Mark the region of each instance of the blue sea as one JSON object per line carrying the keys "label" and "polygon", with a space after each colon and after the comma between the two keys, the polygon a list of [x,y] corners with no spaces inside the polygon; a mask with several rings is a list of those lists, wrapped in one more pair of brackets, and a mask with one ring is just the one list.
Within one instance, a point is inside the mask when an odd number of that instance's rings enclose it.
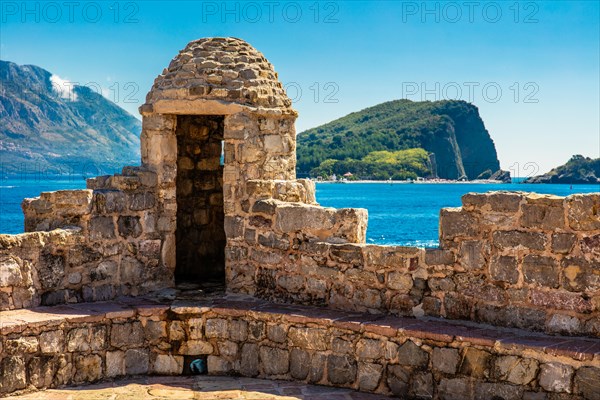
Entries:
{"label": "blue sea", "polygon": [[[317,183],[317,200],[321,205],[339,208],[346,207],[359,207],[368,209],[369,219],[366,242],[376,244],[389,244],[428,247],[438,246],[438,224],[439,210],[444,207],[455,207],[461,205],[461,195],[470,192],[483,192],[501,190],[530,191],[564,196],[576,193],[600,192],[600,185],[569,185],[547,184],[518,184],[434,183],[420,184],[390,183],[349,183],[345,184]],[[23,233],[23,217],[20,205],[24,198],[38,196],[40,192],[64,189],[78,189],[85,188],[85,181],[82,177],[36,179],[30,177],[21,179],[8,179],[0,180],[0,233]]]}

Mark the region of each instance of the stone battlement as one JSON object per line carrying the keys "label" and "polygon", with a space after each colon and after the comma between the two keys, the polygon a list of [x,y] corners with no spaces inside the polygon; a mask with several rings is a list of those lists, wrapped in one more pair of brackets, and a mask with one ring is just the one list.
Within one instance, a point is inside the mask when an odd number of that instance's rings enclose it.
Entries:
{"label": "stone battlement", "polygon": [[[85,382],[125,374],[180,373],[193,357],[207,355],[209,372],[304,380],[419,398],[490,398],[500,392],[503,399],[521,398],[527,392],[579,393],[586,399],[597,398],[600,369],[597,346],[600,335],[600,193],[562,197],[506,192],[464,195],[462,208],[441,209],[439,249],[366,245],[367,210],[323,208],[316,203],[314,181],[296,178],[296,114],[271,64],[247,43],[235,38],[209,38],[191,42],[157,79],[142,108],[141,167],[125,167],[120,174],[89,179],[87,189],[51,192],[23,201],[26,234],[0,236],[0,303],[2,331],[2,391]],[[250,295],[255,299],[191,309],[192,320],[171,306],[154,305],[147,310],[109,303],[116,311],[98,312],[103,301],[140,296],[197,283],[224,285],[228,293]],[[463,326],[414,318],[440,318],[522,329],[505,337],[503,328]],[[316,319],[293,317],[281,310],[320,315]],[[82,317],[68,316],[75,310],[87,310]],[[264,300],[297,305],[274,306]],[[260,309],[248,309],[246,304],[262,304]],[[532,330],[558,336],[533,335]],[[471,328],[481,335],[470,339]],[[357,324],[343,318],[361,318]]]}

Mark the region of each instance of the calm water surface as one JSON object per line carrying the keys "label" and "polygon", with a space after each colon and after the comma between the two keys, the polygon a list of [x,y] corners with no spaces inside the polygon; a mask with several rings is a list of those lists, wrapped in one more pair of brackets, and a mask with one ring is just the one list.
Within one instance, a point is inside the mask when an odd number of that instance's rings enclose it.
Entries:
{"label": "calm water surface", "polygon": [[469,192],[484,192],[502,190],[527,191],[564,196],[576,193],[600,192],[600,185],[571,185],[548,184],[509,184],[433,183],[421,184],[351,183],[347,184],[317,183],[317,200],[321,205],[335,207],[365,207],[369,213],[369,220],[367,232],[367,242],[377,244],[391,244],[411,246],[434,247],[438,245],[439,210],[444,207],[456,207],[461,205],[461,196]]}
{"label": "calm water surface", "polygon": [[[367,238],[368,243],[405,245],[430,247],[438,245],[438,220],[440,208],[461,206],[460,197],[469,192],[484,192],[498,190],[509,190],[532,191],[564,196],[576,193],[600,192],[600,185],[565,185],[543,184],[443,184],[411,184],[361,183],[345,184],[317,183],[317,200],[322,206],[343,207],[359,207],[368,209],[369,219]],[[41,179],[0,179],[0,233],[23,233],[23,217],[20,205],[23,198],[38,196],[40,192],[64,189],[78,189],[85,188],[85,181],[81,178],[59,179]]]}

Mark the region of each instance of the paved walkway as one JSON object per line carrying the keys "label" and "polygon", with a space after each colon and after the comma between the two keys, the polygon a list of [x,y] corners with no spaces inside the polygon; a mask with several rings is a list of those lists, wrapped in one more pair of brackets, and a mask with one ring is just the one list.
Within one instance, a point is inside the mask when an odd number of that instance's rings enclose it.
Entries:
{"label": "paved walkway", "polygon": [[247,378],[203,376],[187,377],[139,377],[98,384],[60,389],[55,389],[10,397],[6,399],[23,400],[183,400],[189,399],[200,400],[358,400],[370,400],[389,399],[384,396],[354,392],[348,389],[341,389],[310,385],[293,382],[264,380]]}

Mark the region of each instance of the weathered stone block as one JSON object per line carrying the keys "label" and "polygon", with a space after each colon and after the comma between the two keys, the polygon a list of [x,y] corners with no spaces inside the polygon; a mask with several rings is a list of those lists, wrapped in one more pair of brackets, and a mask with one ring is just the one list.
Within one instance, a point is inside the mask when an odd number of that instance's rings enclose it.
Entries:
{"label": "weathered stone block", "polygon": [[288,332],[288,336],[293,346],[309,350],[326,350],[328,346],[328,335],[326,329],[315,328],[291,327]]}
{"label": "weathered stone block", "polygon": [[399,363],[403,365],[408,365],[423,368],[427,366],[429,359],[429,354],[412,341],[408,340],[398,349],[398,355]]}
{"label": "weathered stone block", "polygon": [[436,347],[433,349],[432,360],[433,368],[439,371],[447,374],[454,375],[456,372],[460,359],[459,353],[457,349]]}
{"label": "weathered stone block", "polygon": [[416,372],[412,377],[409,391],[409,395],[413,398],[418,399],[433,399],[434,393],[434,381],[432,373],[428,372]]}
{"label": "weathered stone block", "polygon": [[229,339],[238,342],[245,342],[248,337],[248,322],[241,320],[234,320],[229,323]]}
{"label": "weathered stone block", "polygon": [[208,342],[200,340],[187,340],[181,344],[180,348],[178,353],[182,355],[197,355],[212,354],[213,350],[212,344]]}
{"label": "weathered stone block", "polygon": [[302,380],[306,379],[309,373],[310,365],[310,357],[309,353],[304,350],[297,348],[292,348],[290,355],[290,372],[291,376],[295,379]]}
{"label": "weathered stone block", "polygon": [[89,225],[89,236],[91,240],[112,239],[116,238],[115,231],[115,225],[112,217],[99,216],[91,218]]}
{"label": "weathered stone block", "polygon": [[495,231],[492,235],[492,243],[497,247],[504,249],[522,247],[535,250],[544,250],[546,242],[545,234],[537,232],[525,232],[513,230],[511,231]]}
{"label": "weathered stone block", "polygon": [[534,305],[546,308],[547,309],[553,309],[575,311],[582,313],[590,313],[594,307],[588,296],[577,293],[572,293],[560,291],[551,291],[549,292],[541,290],[531,290],[531,301]]}
{"label": "weathered stone block", "polygon": [[347,355],[336,355],[332,354],[327,357],[327,378],[330,383],[336,385],[350,385],[355,381],[357,372],[357,363],[353,356]]}
{"label": "weathered stone block", "polygon": [[492,258],[490,265],[490,276],[493,280],[502,281],[513,284],[517,283],[519,278],[519,271],[516,257],[508,256],[496,256]]}
{"label": "weathered stone block", "polygon": [[568,315],[562,314],[555,314],[553,313],[550,319],[546,325],[546,330],[550,332],[556,333],[567,334],[576,334],[581,332],[581,324],[580,320],[576,317]]}
{"label": "weathered stone block", "polygon": [[125,195],[122,191],[118,190],[111,190],[101,189],[94,191],[95,204],[96,212],[99,214],[104,214],[117,212],[122,212],[126,206],[126,202]]}
{"label": "weathered stone block", "polygon": [[75,373],[73,379],[75,383],[92,382],[99,380],[102,376],[102,372],[103,364],[100,356],[92,354],[93,355],[79,355],[73,357],[73,362]]}
{"label": "weathered stone block", "polygon": [[576,393],[583,395],[586,400],[600,400],[600,368],[592,367],[582,367],[577,370],[574,381],[575,385]]}
{"label": "weathered stone block", "polygon": [[344,244],[340,245],[332,245],[330,248],[330,254],[331,258],[334,262],[345,263],[355,265],[359,267],[363,265],[364,261],[362,248],[360,246],[349,244]]}
{"label": "weathered stone block", "polygon": [[462,203],[465,209],[477,209],[485,212],[490,211],[508,213],[514,213],[518,211],[520,204],[524,197],[523,193],[496,191],[498,192],[482,193],[468,193],[462,196]]}
{"label": "weathered stone block", "polygon": [[141,193],[135,193],[129,197],[129,209],[133,211],[139,211],[151,209],[155,206],[155,195],[150,192],[145,192]]}
{"label": "weathered stone block", "polygon": [[464,375],[470,376],[476,378],[481,378],[485,377],[489,368],[489,364],[491,357],[490,353],[474,348],[467,348],[463,350],[462,358],[459,365],[459,372]]}
{"label": "weathered stone block", "polygon": [[147,374],[149,369],[149,351],[146,349],[130,349],[125,352],[125,370],[127,375],[132,375]]}
{"label": "weathered stone block", "polygon": [[335,209],[295,203],[288,203],[278,202],[275,214],[276,218],[276,229],[286,233],[300,231],[324,231],[332,229],[335,222]]}
{"label": "weathered stone block", "polygon": [[358,341],[356,348],[356,354],[358,358],[363,359],[372,359],[377,360],[383,356],[383,344],[380,340],[372,339],[362,339]]}
{"label": "weathered stone block", "polygon": [[67,347],[67,352],[85,352],[90,350],[90,346],[89,337],[90,333],[88,328],[74,328],[68,332],[66,339]]}
{"label": "weathered stone block", "polygon": [[425,251],[425,263],[428,265],[453,265],[455,261],[455,257],[453,252],[448,250],[438,249],[434,249],[427,248]]}
{"label": "weathered stone block", "polygon": [[563,254],[568,254],[572,250],[576,240],[576,236],[574,234],[566,233],[556,233],[552,235],[551,248],[554,253]]}
{"label": "weathered stone block", "polygon": [[57,330],[40,333],[39,342],[41,352],[45,354],[59,354],[63,352],[64,344],[64,332]]}
{"label": "weathered stone block", "polygon": [[523,400],[523,396],[524,388],[521,386],[517,386],[510,384],[487,382],[476,382],[474,385],[474,400],[489,400],[493,399],[514,400]]}
{"label": "weathered stone block", "polygon": [[597,211],[600,210],[600,194],[579,194],[568,196],[565,200],[567,211],[567,220],[570,227],[575,230],[583,231],[600,230],[600,213]]}
{"label": "weathered stone block", "polygon": [[594,264],[581,257],[566,257],[562,259],[561,265],[563,280],[563,287],[569,291],[584,292],[592,292],[600,289],[600,274],[596,273],[597,268],[594,267]]}
{"label": "weathered stone block", "polygon": [[244,221],[241,217],[225,216],[224,223],[224,228],[227,238],[234,239],[242,236],[244,232]]}
{"label": "weathered stone block", "polygon": [[65,274],[65,266],[66,268],[65,257],[62,253],[54,254],[49,251],[44,251],[40,254],[38,267],[38,278],[43,289],[59,289]]}
{"label": "weathered stone block", "polygon": [[55,372],[55,366],[53,358],[48,356],[44,356],[40,357],[35,357],[30,360],[28,366],[29,381],[37,388],[46,388],[52,386]]}
{"label": "weathered stone block", "polygon": [[0,393],[10,393],[21,389],[25,389],[27,385],[25,362],[23,358],[18,356],[11,356],[3,358],[0,362]]}
{"label": "weathered stone block", "polygon": [[121,351],[108,351],[105,358],[106,366],[106,376],[110,378],[125,375],[125,353]]}
{"label": "weathered stone block", "polygon": [[409,388],[409,384],[411,373],[410,369],[397,365],[387,365],[387,384],[391,392],[396,396],[403,398],[407,397]]}
{"label": "weathered stone block", "polygon": [[485,267],[487,255],[489,252],[489,246],[486,241],[469,240],[461,242],[459,256],[459,262],[461,266],[467,270],[473,271],[474,270],[479,270]]}
{"label": "weathered stone block", "polygon": [[215,338],[224,339],[228,338],[228,322],[226,319],[216,318],[211,318],[206,321],[205,334],[207,338]]}
{"label": "weathered stone block", "polygon": [[21,274],[21,268],[13,257],[8,257],[4,256],[0,258],[0,287],[4,287],[19,286],[23,285],[23,278]]}
{"label": "weathered stone block", "polygon": [[27,336],[14,339],[9,339],[5,341],[4,345],[4,349],[7,354],[13,355],[17,355],[32,354],[37,352],[38,350],[39,343],[37,338],[32,336]]}
{"label": "weathered stone block", "polygon": [[451,240],[457,237],[470,237],[474,236],[478,233],[477,226],[477,220],[473,214],[460,208],[445,208],[440,211],[440,234],[442,240]]}
{"label": "weathered stone block", "polygon": [[140,218],[136,216],[118,216],[118,229],[120,236],[125,238],[129,237],[133,237],[135,238],[140,236],[143,230],[140,222]]}
{"label": "weathered stone block", "polygon": [[259,349],[257,344],[251,343],[244,343],[242,347],[241,353],[241,357],[240,372],[243,376],[253,377],[259,375]]}
{"label": "weathered stone block", "polygon": [[405,293],[409,292],[413,285],[413,280],[411,276],[407,274],[398,272],[389,272],[387,279],[387,286],[391,289],[399,291]]}
{"label": "weathered stone block", "polygon": [[562,206],[562,198],[558,198],[560,204],[559,206],[555,206],[539,204],[523,204],[522,209],[521,222],[521,226],[528,228],[534,228],[550,230],[560,228],[564,228],[565,224],[564,208]]}
{"label": "weathered stone block", "polygon": [[546,363],[541,365],[540,372],[538,379],[539,385],[545,390],[550,392],[571,393],[571,383],[574,371],[570,366],[558,363]]}
{"label": "weathered stone block", "polygon": [[559,283],[559,269],[556,260],[550,257],[529,254],[524,257],[522,266],[523,270],[523,274],[525,282],[532,283],[536,283],[542,286],[554,288],[557,288]]}
{"label": "weathered stone block", "polygon": [[373,363],[364,363],[362,362],[358,364],[358,371],[357,378],[359,390],[364,391],[374,391],[379,385],[382,375],[383,370],[383,366],[379,364]]}
{"label": "weathered stone block", "polygon": [[267,375],[282,375],[287,373],[289,369],[289,351],[266,346],[261,346],[259,350],[260,358],[260,362],[263,372]]}
{"label": "weathered stone block", "polygon": [[208,373],[212,375],[222,375],[226,374],[231,373],[232,369],[232,365],[229,361],[224,359],[224,358],[212,355],[209,355],[207,359],[207,365]]}
{"label": "weathered stone block", "polygon": [[580,244],[582,251],[587,254],[595,260],[600,262],[600,234],[595,234],[597,235],[585,236],[581,239]]}
{"label": "weathered stone block", "polygon": [[444,302],[445,316],[451,319],[470,319],[471,311],[471,302],[463,296],[453,293],[449,293],[444,297]]}
{"label": "weathered stone block", "polygon": [[152,370],[155,374],[162,375],[179,375],[183,372],[184,356],[175,356],[167,354],[158,354],[153,364]]}
{"label": "weathered stone block", "polygon": [[513,356],[503,356],[496,358],[492,371],[495,378],[513,383],[519,385],[527,385],[536,377],[538,370],[538,361],[533,359]]}
{"label": "weathered stone block", "polygon": [[111,330],[111,335],[110,342],[112,346],[117,347],[125,347],[133,345],[131,344],[141,345],[144,341],[144,331],[142,326],[140,322],[127,322],[129,323],[117,324],[113,324]]}
{"label": "weathered stone block", "polygon": [[268,325],[267,328],[267,335],[268,339],[274,342],[279,343],[283,343],[286,341],[287,337],[287,333],[284,327],[278,324],[276,325]]}

